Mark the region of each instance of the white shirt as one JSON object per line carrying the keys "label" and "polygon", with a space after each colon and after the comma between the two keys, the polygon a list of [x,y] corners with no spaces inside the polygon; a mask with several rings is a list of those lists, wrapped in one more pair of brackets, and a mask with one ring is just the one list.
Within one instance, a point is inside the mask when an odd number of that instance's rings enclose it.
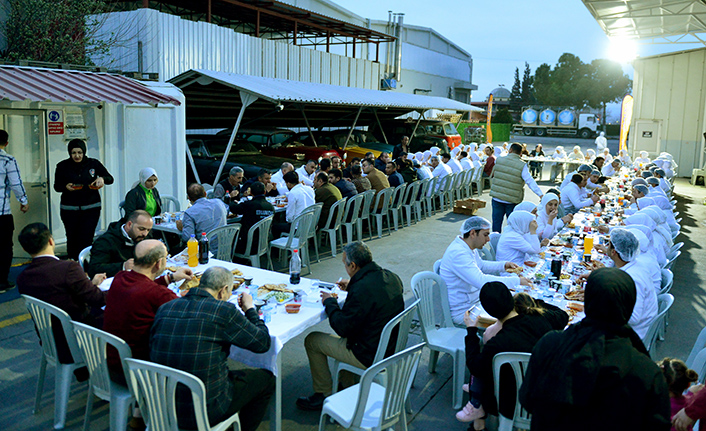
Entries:
{"label": "white shirt", "polygon": [[650,159],[648,158],[638,157],[634,160],[633,165],[633,167],[636,168],[640,166],[641,164],[644,165],[650,163]]}
{"label": "white shirt", "polygon": [[599,135],[595,140],[597,154],[601,154],[606,147],[607,147],[607,139],[603,136]]}
{"label": "white shirt", "polygon": [[286,185],[286,183],[283,179],[283,174],[281,169],[274,173],[271,177],[271,182],[276,185],[277,189],[279,195],[286,195],[289,191]]}
{"label": "white shirt", "polygon": [[578,174],[579,172],[576,170],[575,170],[566,175],[560,186],[560,191],[570,183],[572,178],[574,174]]}
{"label": "white shirt", "polygon": [[442,178],[452,173],[453,173],[452,169],[447,165],[440,161],[436,168],[434,168],[433,173],[432,171],[434,177],[438,177]]}
{"label": "white shirt", "polygon": [[315,193],[313,188],[300,184],[296,184],[289,192],[287,196],[288,203],[286,209],[286,221],[289,222],[293,221],[305,208],[315,204]]}
{"label": "white shirt", "polygon": [[538,254],[541,250],[540,242],[538,236],[530,234],[522,235],[510,230],[506,229],[501,235],[497,245],[496,260],[503,261],[509,261],[519,265],[523,265],[525,261],[525,254]]}
{"label": "white shirt", "polygon": [[469,158],[465,157],[460,160],[460,164],[461,164],[463,170],[469,170],[474,168],[473,163]]}
{"label": "white shirt", "polygon": [[609,177],[613,176],[619,172],[613,168],[612,164],[605,164],[602,169],[602,172],[603,176]]}
{"label": "white shirt", "polygon": [[[527,164],[523,167],[521,176],[525,183],[529,186],[530,190],[536,194],[540,199],[543,197],[543,193],[536,183],[536,182],[530,173]],[[503,203],[509,203],[509,202],[494,198],[493,200]]]}
{"label": "white shirt", "polygon": [[548,215],[538,213],[542,211],[541,207],[538,211],[537,221],[538,225],[537,232],[540,239],[550,239],[563,228],[564,222],[557,215],[554,219],[552,223],[548,223]]}
{"label": "white shirt", "polygon": [[423,165],[418,168],[417,169],[417,174],[420,180],[421,179],[432,178],[433,174],[429,167]]}
{"label": "white shirt", "polygon": [[453,173],[457,173],[463,171],[463,167],[459,161],[453,158],[452,157],[447,164],[451,169]]}
{"label": "white shirt", "polygon": [[661,269],[653,253],[645,252],[641,251],[639,255],[635,258],[635,262],[647,270],[653,286],[658,295],[661,288],[662,278]]}
{"label": "white shirt", "polygon": [[308,174],[305,168],[306,165],[303,165],[298,168],[294,171],[298,174],[299,181],[310,187],[313,187],[314,180],[315,178],[316,172],[315,170],[312,174]]}
{"label": "white shirt", "polygon": [[645,337],[649,328],[650,324],[656,317],[658,313],[657,293],[654,288],[652,281],[649,274],[649,269],[645,267],[638,260],[634,260],[619,268],[630,275],[635,283],[637,294],[637,299],[630,319],[628,323],[641,339]]}
{"label": "white shirt", "polygon": [[459,235],[447,248],[442,259],[440,270],[440,275],[446,284],[449,298],[449,303],[452,319],[455,324],[463,324],[463,316],[466,310],[479,301],[479,291],[485,283],[493,281],[503,282],[509,287],[515,287],[519,285],[520,281],[518,276],[501,276],[487,275],[491,273],[498,273],[504,270],[505,262],[494,262],[482,260],[476,250],[472,250]]}
{"label": "white shirt", "polygon": [[569,184],[561,189],[562,207],[569,213],[574,213],[584,207],[589,206],[594,204],[591,198],[586,198],[584,189],[580,188],[577,184],[570,182]]}

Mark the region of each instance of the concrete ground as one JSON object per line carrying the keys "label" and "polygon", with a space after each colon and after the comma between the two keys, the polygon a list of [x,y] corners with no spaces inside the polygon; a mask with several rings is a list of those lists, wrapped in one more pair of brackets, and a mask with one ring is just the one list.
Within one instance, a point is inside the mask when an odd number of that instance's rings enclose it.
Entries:
{"label": "concrete ground", "polygon": [[[0,390],[4,401],[0,406],[0,430],[46,430],[52,428],[53,406],[53,368],[48,368],[41,408],[34,416],[32,412],[40,354],[38,339],[20,298],[0,303]],[[678,179],[675,191],[682,219],[682,233],[676,240],[685,242],[681,256],[674,265],[675,281],[672,292],[676,298],[670,318],[666,339],[657,345],[657,357],[668,356],[686,359],[698,333],[706,324],[706,296],[704,292],[706,269],[702,247],[706,242],[706,188],[690,186],[686,179]],[[397,273],[404,281],[407,296],[411,297],[410,281],[415,272],[431,270],[433,262],[441,257],[466,217],[448,212],[438,214],[417,224],[367,242],[378,264]],[[428,355],[425,351],[411,396],[414,413],[407,418],[411,430],[443,429],[448,430],[466,430],[466,426],[456,421],[451,403],[451,389],[452,361],[448,355],[441,356],[435,375],[427,372]],[[316,430],[319,418],[317,413],[299,411],[294,406],[295,398],[312,392],[308,365],[302,342],[308,332],[287,343],[284,349],[283,414],[285,430]],[[73,382],[66,429],[77,430],[82,426],[87,393],[85,384]],[[326,248],[319,263],[314,263],[311,277],[333,282],[345,274],[339,255],[334,259]],[[96,400],[90,430],[108,430],[109,404]],[[414,328],[409,343],[420,342],[419,330]],[[331,331],[327,322],[323,322],[310,330]],[[477,214],[490,219],[490,203]],[[268,430],[270,424],[266,417],[259,430]],[[539,200],[527,189],[526,198],[535,202]],[[542,189],[550,188],[549,182],[541,182]],[[487,191],[481,198],[489,202]],[[17,295],[15,291],[4,295]]]}

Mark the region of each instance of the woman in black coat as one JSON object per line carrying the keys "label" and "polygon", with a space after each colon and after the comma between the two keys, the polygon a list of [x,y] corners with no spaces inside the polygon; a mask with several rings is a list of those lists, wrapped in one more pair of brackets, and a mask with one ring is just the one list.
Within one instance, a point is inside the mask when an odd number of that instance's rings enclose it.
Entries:
{"label": "woman in black coat", "polygon": [[67,242],[67,251],[70,258],[76,260],[81,250],[91,245],[99,219],[101,211],[101,199],[99,191],[103,186],[113,184],[114,179],[99,160],[86,157],[86,145],[84,141],[79,139],[73,139],[68,145],[69,158],[58,163],[56,167],[54,178],[54,188],[56,192],[61,193],[60,210],[60,216],[65,227]]}
{"label": "woman in black coat", "polygon": [[136,210],[145,210],[153,217],[162,214],[162,204],[160,195],[156,187],[158,180],[157,172],[152,168],[147,167],[141,170],[139,174],[139,183],[127,193],[123,208],[125,212],[124,218],[128,218],[130,214]]}

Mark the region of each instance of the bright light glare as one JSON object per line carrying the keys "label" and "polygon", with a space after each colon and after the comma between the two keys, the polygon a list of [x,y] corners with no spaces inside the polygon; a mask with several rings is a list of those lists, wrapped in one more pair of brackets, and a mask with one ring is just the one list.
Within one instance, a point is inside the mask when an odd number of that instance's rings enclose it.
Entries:
{"label": "bright light glare", "polygon": [[620,38],[611,38],[608,50],[608,58],[612,60],[623,64],[634,60],[637,56],[637,44],[634,39]]}

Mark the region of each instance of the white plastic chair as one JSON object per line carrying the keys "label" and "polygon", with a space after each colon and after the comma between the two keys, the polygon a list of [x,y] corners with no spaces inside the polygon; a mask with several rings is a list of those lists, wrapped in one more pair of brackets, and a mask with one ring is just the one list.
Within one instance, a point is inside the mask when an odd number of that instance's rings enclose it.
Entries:
{"label": "white plastic chair", "polygon": [[313,217],[308,227],[309,227],[306,238],[303,248],[305,249],[308,259],[309,250],[308,249],[309,239],[313,240],[316,256],[317,263],[320,262],[320,258],[318,248],[317,231],[320,218],[322,212],[323,204],[321,201],[304,209],[301,213],[305,213],[309,212],[313,214]]}
{"label": "white plastic chair", "polygon": [[706,327],[701,330],[687,359],[685,362],[688,368],[692,368],[693,369],[692,365],[698,353],[706,347]]}
{"label": "white plastic chair", "polygon": [[531,353],[508,352],[495,354],[493,361],[494,394],[499,403],[500,385],[500,373],[501,367],[505,364],[509,364],[513,371],[516,384],[515,401],[515,409],[512,418],[508,418],[499,413],[499,422],[498,431],[512,431],[513,427],[521,429],[525,429],[529,430],[531,421],[530,414],[523,408],[519,401],[519,390],[522,384],[531,357]]}
{"label": "white plastic chair", "polygon": [[407,222],[407,226],[411,226],[413,219],[415,223],[421,220],[420,209],[416,206],[419,202],[417,199],[421,182],[418,180],[407,185],[402,199],[401,210],[403,218],[402,219],[402,226],[404,226],[405,215]]}
{"label": "white plastic chair", "polygon": [[481,197],[483,190],[484,184],[484,180],[482,176],[484,170],[483,167],[479,167],[475,172],[473,178],[471,186],[472,188],[475,184],[478,195],[478,197]]}
{"label": "white plastic chair", "polygon": [[376,190],[372,189],[363,192],[362,194],[365,196],[365,200],[362,205],[361,213],[357,224],[361,240],[363,236],[363,226],[362,224],[364,220],[368,223],[369,237],[372,241],[372,227],[370,218],[372,202],[376,194]]}
{"label": "white plastic chair", "polygon": [[73,322],[73,329],[77,342],[89,371],[90,377],[84,423],[84,431],[88,431],[94,402],[94,395],[103,400],[110,402],[110,431],[125,431],[135,399],[127,387],[110,379],[107,362],[107,345],[110,345],[116,349],[123,364],[123,372],[127,371],[124,364],[124,360],[131,357],[131,349],[124,340],[106,332],[78,322]]}
{"label": "white plastic chair", "polygon": [[[319,431],[325,430],[328,416],[345,428],[357,430],[380,430],[387,429],[399,424],[403,430],[407,430],[407,421],[404,406],[410,390],[415,372],[418,366],[424,344],[418,344],[394,355],[368,368],[363,374],[360,383],[326,398],[324,402],[319,425]],[[384,372],[387,376],[384,386],[375,382],[378,375]]]}
{"label": "white plastic chair", "polygon": [[[391,215],[394,223],[394,228],[397,232],[400,223],[401,215],[401,209],[403,202],[405,191],[407,187],[407,183],[402,183],[393,190],[388,210],[389,211],[388,220],[389,225],[389,215]],[[404,227],[404,223],[402,220],[402,227]]]}
{"label": "white plastic chair", "polygon": [[240,430],[239,415],[235,414],[213,427],[209,425],[206,401],[206,392],[204,384],[198,377],[180,370],[142,360],[132,359],[125,359],[128,370],[128,383],[139,404],[147,426],[151,430],[178,430],[175,403],[176,388],[179,383],[190,389],[192,396],[197,427],[197,431],[224,431],[233,427],[234,430]]}
{"label": "white plastic chair", "polygon": [[448,203],[448,190],[450,190],[455,174],[449,174],[441,178],[440,178],[437,189],[435,191],[433,196],[438,199],[439,204],[438,209],[443,212],[446,208]]}
{"label": "white plastic chair", "polygon": [[342,222],[342,230],[345,230],[346,236],[346,244],[355,241],[356,231],[358,232],[357,239],[362,241],[362,223],[361,218],[362,208],[365,201],[365,194],[358,194],[347,201],[344,213],[345,221]]}
{"label": "white plastic chair", "polygon": [[383,225],[383,218],[387,218],[388,226],[388,233],[391,233],[390,227],[389,210],[390,199],[394,189],[390,187],[377,192],[374,205],[370,212],[369,219],[370,217],[371,222],[369,226],[372,232],[372,219],[376,221],[378,236],[380,238],[382,237]]}
{"label": "white plastic chair", "polygon": [[337,237],[343,247],[343,237],[341,227],[346,211],[346,197],[336,202],[331,206],[325,226],[321,229],[319,229],[319,236],[316,240],[323,242],[323,238],[324,234],[328,234],[330,242],[332,257],[336,257],[337,247]]}
{"label": "white plastic chair", "polygon": [[660,328],[663,328],[666,314],[674,302],[674,297],[670,294],[666,294],[658,295],[658,314],[654,320],[651,323],[643,340],[646,348],[652,357],[655,359],[653,355],[656,342],[660,332]]}
{"label": "white plastic chair", "polygon": [[435,261],[433,265],[433,272],[440,275],[440,268],[442,261],[442,259],[439,259]]}
{"label": "white plastic chair", "polygon": [[695,356],[691,364],[687,364],[688,368],[692,369],[698,373],[698,377],[697,384],[703,384],[706,379],[706,348],[699,350]]}
{"label": "white plastic chair", "polygon": [[79,253],[78,260],[79,263],[84,270],[85,272],[86,268],[85,265],[90,262],[91,252],[92,246],[89,246],[85,248]]}
{"label": "white plastic chair", "polygon": [[667,253],[667,256],[674,255],[675,255],[677,251],[678,251],[684,246],[684,242],[680,242],[674,244]]}
{"label": "white plastic chair", "polygon": [[[394,329],[397,328],[397,337],[393,354],[400,352],[406,347],[412,320],[414,316],[420,301],[416,300],[408,307],[396,316],[391,319],[384,327],[381,333],[376,353],[373,360],[373,364],[377,364],[384,359]],[[358,375],[362,375],[366,371],[346,363],[334,359],[333,368],[335,371],[333,375],[333,393],[337,393],[340,372],[345,370]]]}
{"label": "white plastic chair", "polygon": [[307,251],[307,240],[310,224],[313,220],[314,216],[314,212],[303,212],[291,222],[289,235],[281,237],[270,242],[270,248],[274,247],[282,250],[281,255],[283,265],[287,250],[291,253],[298,249],[302,258],[302,266],[306,266],[311,273],[308,249]]}
{"label": "white plastic chair", "polygon": [[[252,225],[248,231],[246,245],[244,253],[240,254],[234,252],[232,256],[244,259],[250,259],[252,267],[260,268],[260,257],[263,255],[267,255],[268,267],[271,271],[273,268],[270,255],[269,240],[269,234],[271,225],[273,220],[273,216],[269,216]],[[258,241],[257,244],[253,244],[254,237],[257,233],[258,237]]]}
{"label": "white plastic chair", "polygon": [[672,270],[670,269],[673,267],[674,263],[681,253],[681,251],[676,251],[671,257],[667,257],[668,261],[664,266],[663,268]]}
{"label": "white plastic chair", "polygon": [[[84,367],[85,363],[81,361],[81,354],[72,327],[72,322],[68,314],[59,308],[28,295],[21,295],[25,300],[27,308],[33,320],[41,342],[42,352],[35,399],[34,414],[39,410],[42,395],[47,364],[55,366],[54,429],[64,429],[66,416],[73,370]],[[58,359],[53,329],[57,319],[61,326],[74,362],[70,364],[61,364]]]}
{"label": "white plastic chair", "polygon": [[[445,283],[439,275],[429,271],[423,271],[414,275],[411,282],[415,297],[421,300],[418,306],[423,338],[430,350],[429,369],[430,374],[435,371],[439,353],[447,353],[452,356],[454,364],[453,369],[452,387],[453,393],[452,400],[454,409],[461,409],[463,397],[462,387],[465,379],[465,336],[467,332],[465,329],[454,327],[451,317]],[[439,291],[443,318],[440,327],[436,327],[434,320],[434,291]]]}
{"label": "white plastic chair", "polygon": [[497,246],[498,243],[501,235],[499,232],[491,232],[489,235],[489,240],[488,245],[489,245],[492,258],[492,260],[496,260]]}
{"label": "white plastic chair", "polygon": [[161,195],[160,197],[162,201],[163,206],[162,208],[162,212],[177,212],[181,211],[181,207],[179,201],[174,196],[168,195]]}
{"label": "white plastic chair", "polygon": [[423,180],[419,198],[420,202],[420,206],[424,205],[425,218],[431,217],[434,213],[433,198],[434,191],[437,186],[439,179],[438,177],[434,177]]}
{"label": "white plastic chair", "polygon": [[667,269],[662,269],[661,272],[662,277],[660,294],[664,294],[669,293],[673,284],[673,274],[671,270]]}
{"label": "white plastic chair", "polygon": [[211,245],[215,239],[217,246],[217,252],[215,256],[215,259],[232,262],[234,247],[237,242],[241,226],[240,224],[230,224],[228,225],[219,227],[212,230],[206,235]]}

